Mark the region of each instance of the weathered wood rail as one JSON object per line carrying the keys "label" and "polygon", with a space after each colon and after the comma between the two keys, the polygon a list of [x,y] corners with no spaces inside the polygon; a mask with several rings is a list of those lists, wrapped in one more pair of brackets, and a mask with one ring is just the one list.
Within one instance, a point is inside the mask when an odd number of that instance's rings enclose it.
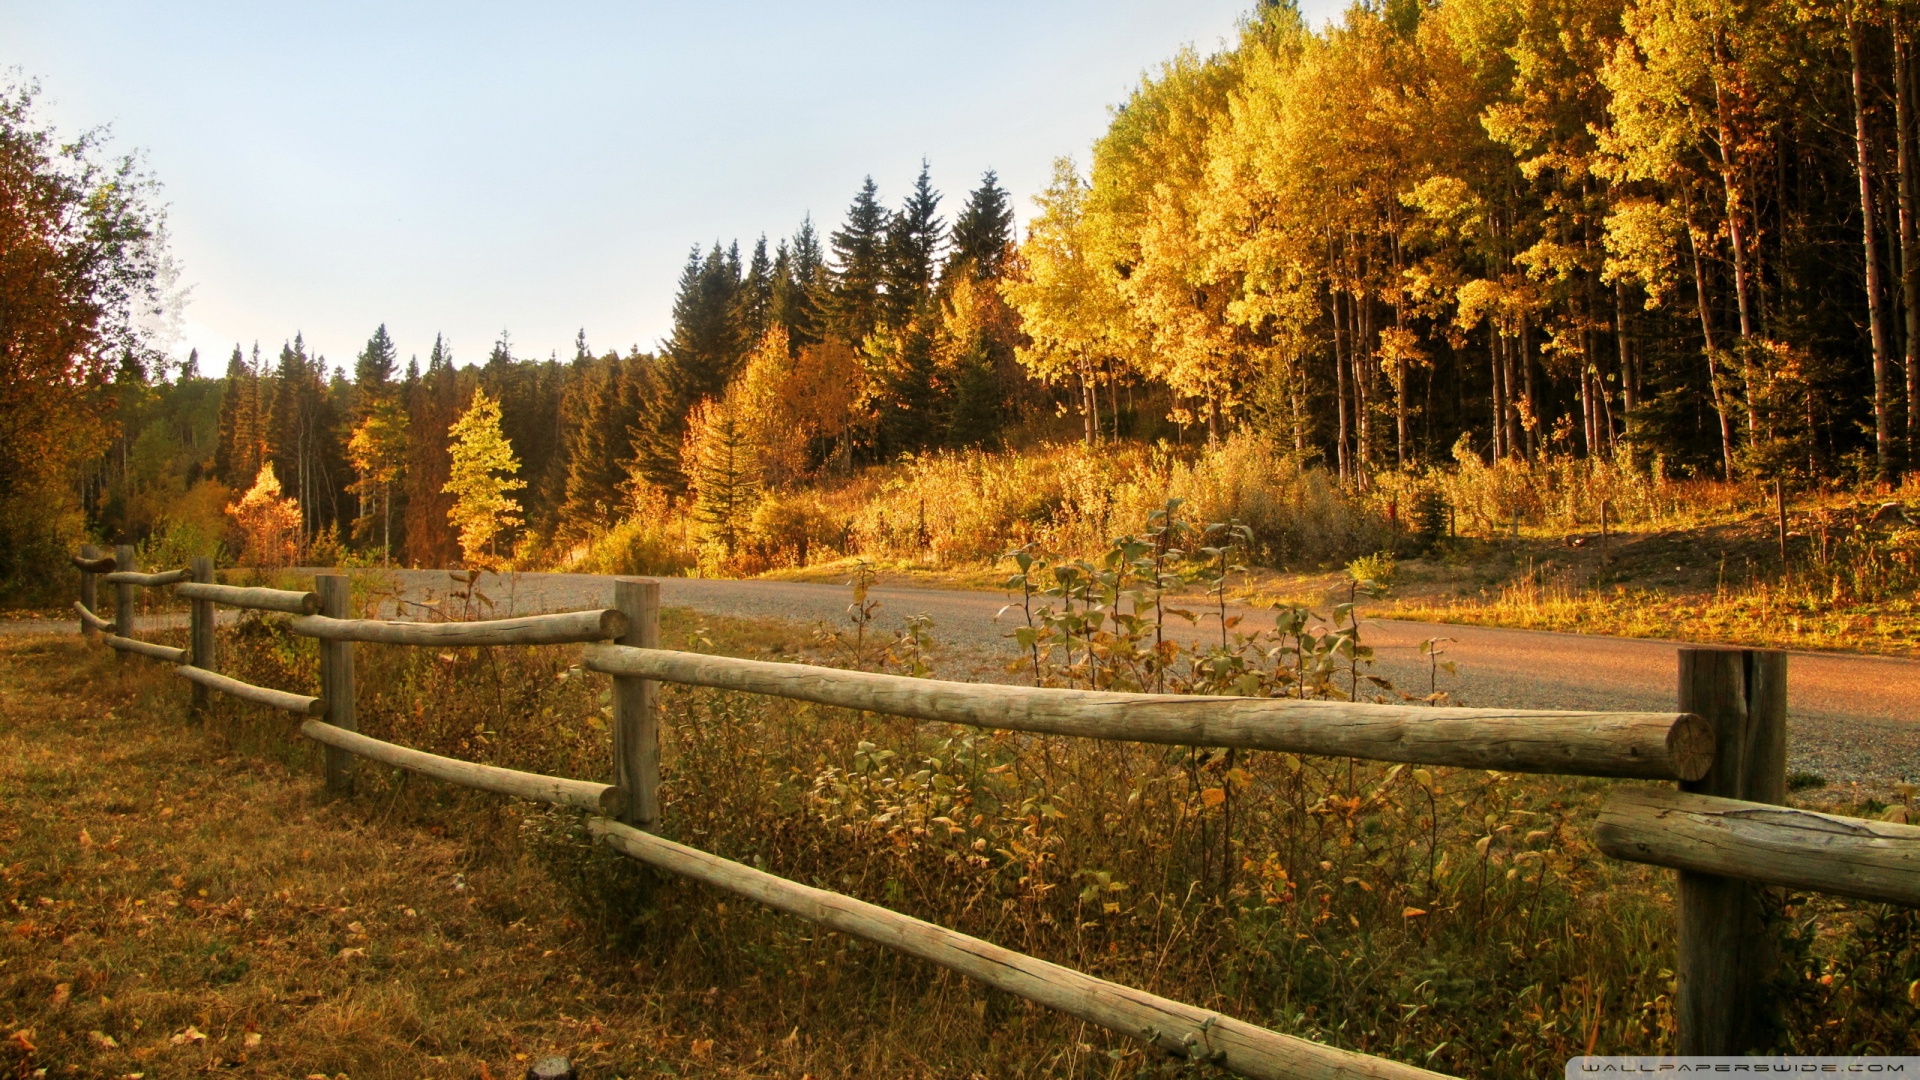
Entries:
{"label": "weathered wood rail", "polygon": [[1713,759],[1713,731],[1700,717],[1684,713],[1566,712],[1422,707],[1288,699],[1135,694],[954,682],[612,645],[593,645],[585,651],[585,666],[604,673],[763,694],[924,720],[1031,732],[1152,743],[1263,750],[1507,771],[1691,781],[1705,775]]}
{"label": "weathered wood rail", "polygon": [[[1490,770],[1678,781],[1681,790],[1628,788],[1612,793],[1595,826],[1596,845],[1608,856],[1679,870],[1677,1011],[1682,1053],[1727,1054],[1763,1049],[1755,1023],[1769,979],[1760,889],[1779,886],[1920,907],[1920,828],[1785,808],[1785,654],[1750,650],[1682,648],[1679,709],[1672,713],[1469,709],[1225,697],[1125,694],[958,683],[659,650],[657,583],[616,578],[611,608],[465,623],[426,623],[348,618],[348,579],[323,574],[310,592],[215,585],[210,561],[186,570],[141,574],[124,546],[111,558],[85,550],[73,562],[82,572],[81,627],[119,651],[169,660],[197,687],[307,717],[299,731],[326,747],[328,786],[346,790],[355,757],[459,785],[582,811],[599,840],[637,860],[949,968],[1017,996],[1246,1076],[1408,1080],[1441,1075],[1408,1064],[1324,1046],[1097,978],[837,893],[803,885],[654,835],[659,826],[658,682],[670,682],[782,697],[921,720],[1047,734],[1165,744],[1256,749]],[[584,666],[613,676],[613,784],[534,774],[439,756],[357,733],[352,648],[355,642],[433,647],[584,644]],[[295,615],[289,626],[320,646],[322,694],[314,697],[242,683],[215,671],[212,607],[215,603]],[[169,585],[194,604],[190,649],[180,650],[133,639],[131,589]],[[95,576],[116,585],[116,620],[95,615]]]}

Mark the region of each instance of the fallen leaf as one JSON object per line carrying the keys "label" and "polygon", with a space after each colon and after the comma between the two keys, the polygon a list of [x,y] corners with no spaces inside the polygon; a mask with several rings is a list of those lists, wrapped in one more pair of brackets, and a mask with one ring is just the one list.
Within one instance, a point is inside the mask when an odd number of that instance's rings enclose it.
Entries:
{"label": "fallen leaf", "polygon": [[66,982],[57,984],[51,997],[50,1003],[53,1008],[57,1009],[65,1005],[71,996],[71,985]]}
{"label": "fallen leaf", "polygon": [[706,1057],[711,1053],[714,1043],[712,1039],[693,1040],[690,1049],[694,1057]]}
{"label": "fallen leaf", "polygon": [[355,921],[348,924],[347,928],[350,933],[356,935],[364,935],[366,932],[362,923]]}
{"label": "fallen leaf", "polygon": [[206,1035],[195,1027],[191,1026],[170,1037],[169,1042],[173,1045],[183,1045],[202,1042],[206,1041]]}
{"label": "fallen leaf", "polygon": [[174,889],[179,889],[184,888],[186,881],[183,875],[175,875],[170,879],[170,883]]}
{"label": "fallen leaf", "polygon": [[79,843],[83,849],[89,849],[93,847],[95,843],[88,830],[82,828],[79,838]]}
{"label": "fallen leaf", "polygon": [[29,1054],[36,1052],[37,1048],[31,1040],[32,1029],[23,1029],[12,1032],[9,1041],[13,1046]]}
{"label": "fallen leaf", "polygon": [[263,1037],[259,1032],[246,1032],[243,1036],[243,1047],[250,1049],[255,1048],[261,1045]]}
{"label": "fallen leaf", "polygon": [[340,950],[337,954],[336,959],[346,960],[359,958],[364,959],[367,955],[364,948],[356,947],[348,947]]}
{"label": "fallen leaf", "polygon": [[1403,909],[1403,918],[1410,918],[1426,916],[1429,913],[1424,909],[1408,906]]}
{"label": "fallen leaf", "polygon": [[1211,807],[1221,805],[1226,799],[1226,791],[1221,788],[1206,788],[1200,793],[1202,803],[1206,806]]}

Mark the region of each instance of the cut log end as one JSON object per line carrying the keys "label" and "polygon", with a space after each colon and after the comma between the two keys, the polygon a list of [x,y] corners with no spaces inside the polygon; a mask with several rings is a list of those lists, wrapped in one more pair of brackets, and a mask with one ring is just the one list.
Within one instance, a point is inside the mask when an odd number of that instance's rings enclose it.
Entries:
{"label": "cut log end", "polygon": [[624,789],[617,787],[608,787],[599,798],[599,812],[604,816],[617,819],[623,814],[628,804],[628,794]]}
{"label": "cut log end", "polygon": [[1716,740],[1712,725],[1702,717],[1690,713],[1679,715],[1669,731],[1666,746],[1676,779],[1683,781],[1695,781],[1705,776],[1711,769],[1715,758]]}
{"label": "cut log end", "polygon": [[626,613],[616,608],[609,608],[601,610],[600,625],[602,635],[605,640],[616,640],[625,636],[629,631],[631,621]]}

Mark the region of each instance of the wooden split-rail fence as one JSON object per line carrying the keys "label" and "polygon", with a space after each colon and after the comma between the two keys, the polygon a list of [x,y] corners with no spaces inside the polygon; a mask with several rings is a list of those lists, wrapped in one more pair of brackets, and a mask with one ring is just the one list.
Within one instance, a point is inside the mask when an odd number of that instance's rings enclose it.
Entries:
{"label": "wooden split-rail fence", "polygon": [[[131,546],[107,557],[90,547],[72,561],[81,573],[80,624],[115,650],[171,662],[203,707],[211,690],[302,716],[301,733],[324,745],[327,784],[345,791],[354,756],[469,787],[584,811],[602,843],[656,868],[732,892],[837,931],[917,956],[1009,993],[1197,1060],[1255,1078],[1408,1080],[1442,1075],[1392,1060],[1330,1047],[1092,976],[834,892],[800,884],[657,836],[659,817],[658,683],[666,682],[777,696],[875,713],[996,729],[1164,744],[1269,750],[1439,766],[1675,782],[1678,788],[1628,787],[1612,793],[1596,821],[1595,842],[1609,856],[1678,870],[1676,1008],[1681,1054],[1737,1054],[1765,1050],[1765,994],[1772,954],[1762,892],[1772,885],[1903,905],[1920,905],[1920,828],[1783,807],[1785,792],[1786,653],[1709,647],[1680,649],[1678,710],[1667,713],[1448,708],[1259,698],[1133,694],[959,683],[658,649],[658,583],[616,577],[610,608],[476,622],[433,623],[349,619],[349,579],[323,573],[310,592],[217,585],[209,558],[165,573],[137,573]],[[613,676],[613,784],[540,775],[437,756],[361,735],[355,730],[354,642],[442,647],[584,643],[586,668]],[[254,686],[218,673],[214,605],[290,613],[294,632],[319,640],[319,696]],[[133,589],[161,586],[192,602],[187,650],[137,640]],[[115,588],[113,621],[98,616],[97,582]]]}

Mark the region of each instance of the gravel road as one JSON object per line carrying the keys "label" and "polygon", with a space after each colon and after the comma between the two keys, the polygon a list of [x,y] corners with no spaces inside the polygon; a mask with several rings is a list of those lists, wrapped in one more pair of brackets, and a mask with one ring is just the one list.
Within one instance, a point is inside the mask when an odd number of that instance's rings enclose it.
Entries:
{"label": "gravel road", "polygon": [[[1438,684],[1462,703],[1525,708],[1664,709],[1673,708],[1677,642],[1381,620],[1363,622],[1363,638],[1376,650],[1376,671],[1403,687],[1425,689],[1431,676],[1420,643],[1443,637],[1444,658],[1456,662],[1458,676],[1439,675]],[[1920,779],[1920,661],[1808,651],[1789,658],[1789,768],[1827,778],[1832,798],[1847,798],[1852,784],[1881,797],[1899,779]],[[913,614],[929,614],[942,649],[938,673],[953,679],[998,679],[1014,653],[1006,637],[1016,613],[995,619],[1011,598],[997,593],[884,587],[873,589],[879,632],[891,632]],[[825,623],[844,626],[850,597],[847,587],[809,583],[662,578],[661,604],[721,616],[786,620],[802,633]],[[600,606],[610,603],[610,579],[584,574],[522,573],[483,576],[478,589],[494,601],[494,617]],[[396,593],[412,601],[445,596],[453,584],[445,571],[391,571]],[[73,623],[0,622],[0,632],[71,631]],[[1174,621],[1176,635],[1191,641],[1208,631]],[[1261,612],[1236,608],[1247,626],[1257,625]]]}

